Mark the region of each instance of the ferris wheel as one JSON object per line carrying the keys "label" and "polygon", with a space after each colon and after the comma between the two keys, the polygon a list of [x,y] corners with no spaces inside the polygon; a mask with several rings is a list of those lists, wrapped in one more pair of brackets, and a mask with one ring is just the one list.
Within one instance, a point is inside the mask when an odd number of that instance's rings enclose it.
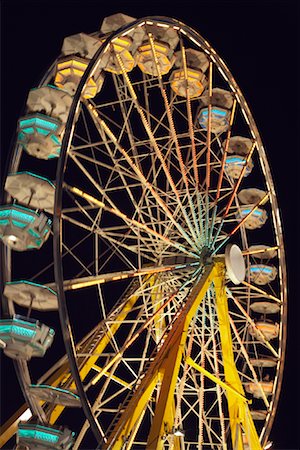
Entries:
{"label": "ferris wheel", "polygon": [[189,449],[252,450],[267,448],[281,386],[286,336],[286,277],[283,241],[278,205],[267,159],[261,139],[247,103],[225,63],[202,36],[178,20],[164,17],[132,18],[121,13],[104,19],[99,33],[70,35],[64,39],[61,53],[37,86],[30,90],[24,113],[19,119],[9,170],[5,183],[5,202],[0,208],[0,236],[3,244],[4,264],[3,317],[0,321],[0,342],[4,353],[13,360],[26,403],[4,427],[0,442],[2,446],[16,433],[17,449]]}

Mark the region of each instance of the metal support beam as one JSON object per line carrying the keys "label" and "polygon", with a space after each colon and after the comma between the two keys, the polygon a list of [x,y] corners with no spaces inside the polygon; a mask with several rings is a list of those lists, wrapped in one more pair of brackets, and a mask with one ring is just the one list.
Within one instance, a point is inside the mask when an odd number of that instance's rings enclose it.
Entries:
{"label": "metal support beam", "polygon": [[223,361],[226,384],[230,385],[232,389],[227,391],[227,400],[228,406],[233,450],[244,450],[244,444],[248,445],[248,448],[252,450],[262,450],[259,440],[247,402],[244,401],[245,395],[244,390],[235,364],[232,340],[229,317],[228,302],[225,287],[225,265],[222,261],[215,263],[215,271],[214,284],[216,296],[216,304]]}
{"label": "metal support beam", "polygon": [[[145,410],[158,380],[161,379],[161,384],[152,424],[148,437],[147,450],[159,449],[163,449],[164,445],[164,439],[173,432],[174,420],[174,393],[180,365],[182,359],[189,326],[198,309],[200,304],[213,280],[214,272],[212,264],[205,269],[201,280],[194,288],[180,312],[167,336],[165,341],[154,360],[151,364],[140,384],[116,424],[111,431],[108,441],[104,444],[103,448],[113,450],[121,450],[126,442],[126,448],[130,448],[127,444],[133,440],[131,434],[135,429],[136,421]],[[176,441],[174,438],[174,446]]]}

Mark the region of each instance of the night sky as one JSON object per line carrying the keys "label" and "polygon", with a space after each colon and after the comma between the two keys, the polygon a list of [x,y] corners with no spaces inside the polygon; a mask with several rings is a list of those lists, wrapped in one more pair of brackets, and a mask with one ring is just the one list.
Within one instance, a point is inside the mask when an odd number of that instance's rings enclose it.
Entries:
{"label": "night sky", "polygon": [[[34,87],[60,51],[64,37],[83,31],[88,33],[98,30],[104,17],[119,12],[136,17],[155,15],[174,17],[195,29],[210,43],[225,61],[239,85],[252,111],[262,137],[270,164],[280,207],[286,246],[289,296],[288,337],[285,372],[278,411],[270,438],[274,443],[274,449],[291,450],[300,448],[299,435],[299,347],[299,328],[298,310],[299,296],[296,285],[300,268],[297,256],[299,217],[298,210],[300,190],[298,186],[299,142],[296,130],[297,93],[299,81],[296,62],[299,57],[299,48],[297,44],[297,24],[299,27],[299,12],[295,1],[209,1],[193,0],[175,1],[109,1],[105,0],[91,1],[28,1],[0,0],[1,12],[1,165],[3,177],[6,159],[9,152],[17,120],[23,110],[29,88]],[[1,360],[1,425],[23,401],[10,361],[5,357]]]}

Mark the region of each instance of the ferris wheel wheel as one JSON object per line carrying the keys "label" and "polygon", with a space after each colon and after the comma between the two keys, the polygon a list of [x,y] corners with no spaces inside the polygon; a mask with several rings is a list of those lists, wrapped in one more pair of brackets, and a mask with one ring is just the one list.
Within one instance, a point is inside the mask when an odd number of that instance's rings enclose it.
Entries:
{"label": "ferris wheel wheel", "polygon": [[282,232],[276,196],[263,144],[248,106],[238,86],[224,62],[202,36],[179,21],[164,17],[134,18],[117,13],[104,19],[100,31],[90,34],[79,33],[65,38],[60,55],[47,72],[40,84],[29,92],[25,112],[18,122],[15,144],[5,185],[5,202],[0,208],[0,236],[4,246],[5,283],[2,302],[5,315],[0,322],[0,338],[4,353],[13,360],[26,403],[14,419],[5,426],[0,442],[3,446],[13,434],[17,433],[17,448],[60,449],[81,448],[124,449],[262,449],[266,447],[277,405],[281,385],[286,335],[286,275]]}

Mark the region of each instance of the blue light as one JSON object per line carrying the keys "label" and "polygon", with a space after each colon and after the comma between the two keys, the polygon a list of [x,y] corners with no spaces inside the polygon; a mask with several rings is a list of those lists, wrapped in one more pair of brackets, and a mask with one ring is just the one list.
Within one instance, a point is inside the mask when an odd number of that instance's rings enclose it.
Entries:
{"label": "blue light", "polygon": [[250,214],[257,217],[261,217],[263,213],[263,211],[262,210],[258,210],[258,209],[254,211],[250,210],[252,209],[242,209],[241,214],[244,216],[248,215],[252,211],[252,214]]}
{"label": "blue light", "polygon": [[258,273],[256,272],[263,273],[267,273],[271,274],[273,270],[271,267],[265,266],[263,267],[259,266],[261,267],[255,266],[251,266],[250,269],[251,272]]}
{"label": "blue light", "polygon": [[18,432],[19,437],[25,439],[31,439],[45,441],[50,443],[55,444],[57,443],[59,439],[59,435],[57,434],[53,434],[53,431],[49,432],[50,431],[42,431],[35,429],[19,429]]}
{"label": "blue light", "polygon": [[[225,117],[227,115],[227,111],[220,109],[216,108],[212,108],[211,110],[211,114],[216,116]],[[208,116],[209,112],[208,113],[208,108],[206,108],[202,110],[201,113],[203,116]]]}
{"label": "blue light", "polygon": [[236,156],[230,156],[226,158],[226,164],[239,164],[237,165],[243,164],[244,166],[245,160],[246,162],[245,158]]}

